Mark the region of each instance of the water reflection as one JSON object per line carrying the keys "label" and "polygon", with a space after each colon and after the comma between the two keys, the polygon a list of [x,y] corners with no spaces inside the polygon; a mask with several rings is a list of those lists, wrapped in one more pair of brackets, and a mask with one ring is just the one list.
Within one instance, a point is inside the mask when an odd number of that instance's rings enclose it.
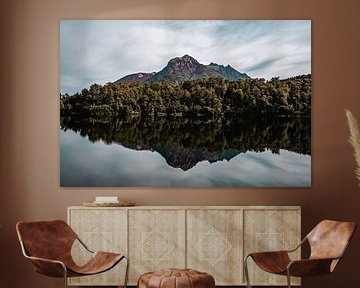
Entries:
{"label": "water reflection", "polygon": [[275,154],[279,154],[281,149],[304,155],[311,155],[310,142],[310,118],[286,118],[272,117],[240,118],[226,119],[222,118],[206,120],[195,120],[184,118],[174,118],[170,119],[162,118],[149,119],[133,118],[122,119],[118,118],[109,118],[99,119],[72,117],[61,117],[61,129],[65,132],[70,129],[75,132],[79,132],[81,136],[94,143],[100,140],[107,144],[119,144],[132,150],[143,151],[156,151],[164,158],[169,166],[187,171],[196,166],[199,162],[206,161],[210,163],[231,159],[240,154],[248,151],[260,153],[268,150]]}

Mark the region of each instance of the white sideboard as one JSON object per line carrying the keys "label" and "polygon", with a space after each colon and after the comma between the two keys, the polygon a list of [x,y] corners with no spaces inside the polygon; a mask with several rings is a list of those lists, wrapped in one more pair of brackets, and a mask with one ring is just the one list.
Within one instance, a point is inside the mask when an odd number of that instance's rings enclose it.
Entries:
{"label": "white sideboard", "polygon": [[[251,252],[289,249],[294,247],[301,241],[301,208],[297,206],[164,206],[108,207],[92,208],[77,206],[68,208],[68,223],[88,246],[94,250],[109,251],[128,254],[130,261],[129,285],[136,285],[140,275],[146,272],[167,268],[189,268],[210,273],[214,276],[217,285],[246,285],[243,273],[243,259],[245,255]],[[105,273],[92,276],[69,278],[69,285],[99,286],[122,285],[124,277],[125,263],[122,263],[113,269]],[[268,285],[277,286],[286,284],[286,277],[271,274],[263,272],[250,260],[249,265],[250,280],[253,285]],[[90,255],[76,242],[72,250],[73,257],[79,263],[85,263]],[[294,285],[300,285],[300,280],[295,277],[292,281]],[[300,259],[300,249],[292,257]]]}

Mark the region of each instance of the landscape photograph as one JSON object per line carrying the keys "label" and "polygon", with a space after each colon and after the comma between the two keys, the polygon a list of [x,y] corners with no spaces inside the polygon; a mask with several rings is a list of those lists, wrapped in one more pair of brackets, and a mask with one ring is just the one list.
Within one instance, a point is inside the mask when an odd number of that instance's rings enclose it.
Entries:
{"label": "landscape photograph", "polygon": [[60,187],[311,187],[311,20],[60,20]]}

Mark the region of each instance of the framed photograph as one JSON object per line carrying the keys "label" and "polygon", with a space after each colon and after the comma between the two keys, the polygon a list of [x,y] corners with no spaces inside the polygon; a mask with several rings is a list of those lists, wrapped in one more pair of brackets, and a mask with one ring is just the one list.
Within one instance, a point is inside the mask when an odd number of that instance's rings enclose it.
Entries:
{"label": "framed photograph", "polygon": [[68,20],[61,20],[60,25],[60,186],[68,187],[311,187],[311,20]]}

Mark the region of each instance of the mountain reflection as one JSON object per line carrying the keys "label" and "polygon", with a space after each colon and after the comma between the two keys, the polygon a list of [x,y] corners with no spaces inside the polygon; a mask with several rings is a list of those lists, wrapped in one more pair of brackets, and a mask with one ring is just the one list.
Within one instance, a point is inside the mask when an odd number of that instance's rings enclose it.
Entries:
{"label": "mountain reflection", "polygon": [[207,160],[211,163],[224,160],[229,160],[237,155],[248,151],[259,152],[270,150],[275,154],[279,153],[281,149],[311,156],[310,139],[310,118],[304,117],[287,118],[283,117],[269,117],[261,116],[255,117],[206,119],[172,118],[105,118],[99,119],[70,116],[61,117],[61,129],[65,131],[69,129],[79,132],[81,136],[86,137],[92,142],[101,140],[107,144],[120,144],[125,147],[135,150],[148,150],[158,152],[170,166],[184,170],[189,170],[199,162]]}

